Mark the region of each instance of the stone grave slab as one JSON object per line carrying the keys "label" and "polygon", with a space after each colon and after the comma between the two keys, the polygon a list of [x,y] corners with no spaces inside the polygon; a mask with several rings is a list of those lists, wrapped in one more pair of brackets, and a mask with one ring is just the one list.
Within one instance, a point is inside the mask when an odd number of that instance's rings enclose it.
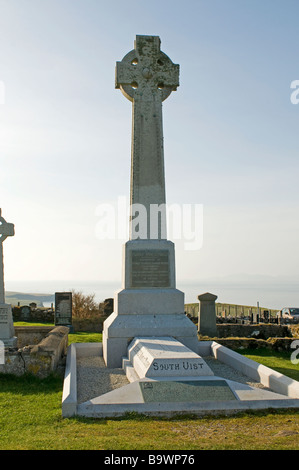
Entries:
{"label": "stone grave slab", "polygon": [[213,376],[213,372],[203,359],[203,358],[191,350],[173,337],[136,337],[128,347],[128,360],[139,378],[151,377],[152,378],[175,377],[190,377]]}

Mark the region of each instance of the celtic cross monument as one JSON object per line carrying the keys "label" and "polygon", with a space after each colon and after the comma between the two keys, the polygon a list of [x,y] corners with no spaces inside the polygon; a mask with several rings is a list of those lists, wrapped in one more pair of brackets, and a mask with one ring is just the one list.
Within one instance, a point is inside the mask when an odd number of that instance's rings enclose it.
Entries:
{"label": "celtic cross monument", "polygon": [[14,335],[14,329],[12,316],[11,305],[5,303],[4,271],[3,250],[3,243],[7,237],[14,235],[14,225],[6,222],[6,220],[2,217],[1,208],[0,210],[0,340],[8,347],[16,347],[17,339]]}
{"label": "celtic cross monument", "polygon": [[[166,223],[164,210],[166,201],[165,192],[164,160],[162,114],[162,103],[179,85],[179,65],[175,65],[160,49],[160,38],[153,36],[137,36],[135,43],[135,49],[127,54],[121,62],[117,62],[116,69],[116,88],[120,88],[125,97],[133,102],[131,187],[130,201],[132,209],[137,205],[141,205],[146,209],[146,219],[141,221],[141,237],[148,238],[166,238]],[[152,210],[152,220],[150,220],[151,208],[155,205],[162,205],[161,222],[154,217],[155,213]],[[131,218],[130,229],[130,237],[134,239],[134,220]],[[137,221],[140,222],[140,213]],[[144,210],[141,215],[145,215]]]}
{"label": "celtic cross monument", "polygon": [[136,36],[135,47],[116,66],[116,81],[115,85],[132,104],[132,146],[131,150],[130,217],[130,238],[123,249],[123,272],[122,289],[116,293],[114,301],[114,311],[104,323],[103,334],[103,354],[107,367],[121,367],[122,357],[126,355],[128,343],[136,336],[151,337],[173,336],[195,352],[198,345],[196,327],[184,314],[184,294],[176,288],[174,244],[167,239],[163,136],[162,103],[179,85],[179,65],[174,64],[167,55],[160,50],[161,39],[156,36]]}

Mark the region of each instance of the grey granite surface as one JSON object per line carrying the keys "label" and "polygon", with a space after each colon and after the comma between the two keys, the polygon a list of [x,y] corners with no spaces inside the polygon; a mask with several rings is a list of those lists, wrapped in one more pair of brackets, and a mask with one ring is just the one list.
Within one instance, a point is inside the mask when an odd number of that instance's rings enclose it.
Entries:
{"label": "grey granite surface", "polygon": [[[116,369],[110,369],[106,367],[102,356],[90,356],[90,357],[77,358],[77,385],[78,403],[82,403],[96,397],[128,384],[130,384],[125,374],[124,370],[120,368]],[[229,366],[220,362],[212,357],[205,357],[204,359],[216,376],[225,378],[234,381],[252,386],[269,390],[261,384],[256,382]]]}

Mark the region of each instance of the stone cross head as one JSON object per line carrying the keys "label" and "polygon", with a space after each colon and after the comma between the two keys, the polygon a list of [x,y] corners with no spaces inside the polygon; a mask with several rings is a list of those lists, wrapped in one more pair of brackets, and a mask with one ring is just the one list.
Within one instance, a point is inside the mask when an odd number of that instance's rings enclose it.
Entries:
{"label": "stone cross head", "polygon": [[179,65],[173,63],[167,55],[160,50],[160,46],[161,42],[159,36],[145,36],[137,35],[134,46],[134,50],[125,55],[122,61],[116,63],[116,80],[115,87],[120,88],[125,97],[131,101],[138,99],[147,100],[155,100],[159,99],[163,102],[179,85]]}
{"label": "stone cross head", "polygon": [[2,244],[4,240],[9,236],[14,236],[15,232],[14,231],[14,224],[10,223],[7,223],[1,214],[1,208],[0,211],[0,241]]}

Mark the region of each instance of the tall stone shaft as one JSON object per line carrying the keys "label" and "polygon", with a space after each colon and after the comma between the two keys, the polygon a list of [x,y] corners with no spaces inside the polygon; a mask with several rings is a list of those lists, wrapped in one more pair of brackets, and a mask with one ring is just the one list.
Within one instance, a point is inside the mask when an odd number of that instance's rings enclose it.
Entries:
{"label": "tall stone shaft", "polygon": [[173,64],[169,57],[160,50],[160,38],[156,36],[136,36],[135,49],[128,53],[121,62],[117,62],[116,69],[116,88],[120,88],[125,97],[133,102],[132,125],[132,144],[130,198],[131,209],[130,232],[130,239],[166,239],[166,217],[165,206],[166,202],[165,189],[163,136],[162,103],[179,84],[179,65]]}

